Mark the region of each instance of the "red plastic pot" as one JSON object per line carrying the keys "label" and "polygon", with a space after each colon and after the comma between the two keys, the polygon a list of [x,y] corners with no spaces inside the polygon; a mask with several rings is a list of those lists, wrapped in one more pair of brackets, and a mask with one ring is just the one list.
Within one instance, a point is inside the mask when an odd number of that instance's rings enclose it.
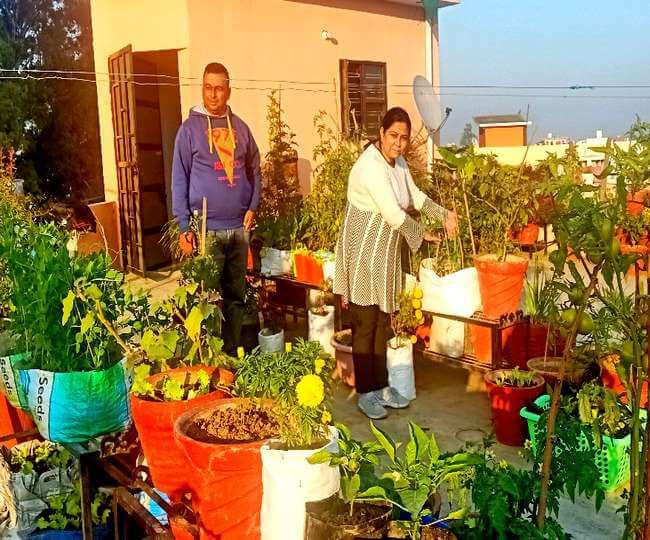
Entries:
{"label": "red plastic pot", "polygon": [[260,540],[260,515],[262,495],[262,467],[260,448],[267,440],[244,443],[207,443],[196,440],[189,436],[187,432],[189,426],[201,418],[209,417],[218,408],[239,406],[247,400],[237,398],[230,398],[199,407],[186,412],[177,419],[174,428],[174,437],[184,452],[189,464],[184,474],[192,494],[193,507],[198,517],[201,540]]}
{"label": "red plastic pot", "polygon": [[511,446],[523,446],[527,436],[527,425],[525,419],[520,416],[520,410],[544,393],[545,381],[541,376],[536,375],[537,385],[523,388],[496,385],[496,376],[504,370],[497,370],[486,373],[485,381],[491,406],[492,418],[497,440],[503,444]]}
{"label": "red plastic pot", "polygon": [[[184,478],[188,464],[184,452],[175,444],[173,432],[175,422],[180,415],[197,406],[207,405],[229,396],[224,391],[216,391],[191,400],[168,402],[156,402],[143,399],[131,394],[132,415],[155,487],[168,494],[172,500],[178,500],[187,489],[187,483]],[[188,372],[193,373],[204,371],[211,375],[216,368],[205,366],[194,366],[174,369],[148,377],[147,381],[155,385],[164,375],[183,382]],[[224,369],[220,369],[220,381],[224,386],[228,386],[234,381],[234,374]]]}
{"label": "red plastic pot", "polygon": [[294,266],[296,279],[301,282],[311,284],[316,286],[320,286],[324,279],[323,267],[320,261],[310,254],[294,253]]}

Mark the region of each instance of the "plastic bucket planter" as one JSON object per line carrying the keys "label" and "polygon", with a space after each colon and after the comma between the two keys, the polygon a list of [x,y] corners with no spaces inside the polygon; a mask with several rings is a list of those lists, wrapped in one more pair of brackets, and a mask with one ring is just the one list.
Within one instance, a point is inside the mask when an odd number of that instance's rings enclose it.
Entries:
{"label": "plastic bucket planter", "polygon": [[[305,540],[353,540],[359,538],[383,538],[387,531],[393,508],[387,506],[374,505],[385,511],[375,517],[370,519],[365,522],[354,525],[340,524],[332,524],[323,516],[336,501],[338,494],[327,499],[315,502],[307,502],[306,507],[306,527]],[[362,506],[369,506],[369,503],[356,503],[355,508]]]}
{"label": "plastic bucket planter", "polygon": [[[498,318],[505,314],[512,313],[518,310],[526,272],[529,260],[514,256],[508,256],[505,261],[499,261],[495,255],[484,255],[475,258],[475,267],[478,273],[478,278],[482,309],[483,314],[490,318]],[[490,329],[473,325],[471,327],[476,358],[482,361],[489,361],[491,356],[490,335]],[[511,327],[503,331],[501,337],[503,350],[516,350],[517,346],[510,346],[510,341],[515,341],[519,334]]]}
{"label": "plastic bucket planter", "polygon": [[486,373],[485,379],[491,406],[492,418],[497,439],[500,443],[510,446],[523,446],[526,438],[526,425],[520,414],[521,409],[544,393],[545,380],[540,376],[536,376],[537,383],[533,386],[527,387],[497,386],[496,381],[497,376],[505,370],[497,370]]}
{"label": "plastic bucket planter", "polygon": [[188,428],[199,419],[210,417],[215,410],[222,407],[237,407],[247,401],[242,399],[230,398],[187,411],[178,418],[174,426],[174,437],[184,452],[189,464],[184,474],[192,495],[193,507],[199,518],[200,528],[200,539],[205,540],[260,540],[260,515],[262,496],[262,465],[260,450],[265,440],[243,443],[209,443],[198,441],[188,435]]}
{"label": "plastic bucket planter", "polygon": [[[188,464],[184,452],[174,442],[173,428],[177,418],[185,412],[195,407],[210,404],[226,397],[226,393],[222,391],[215,391],[191,400],[167,402],[159,402],[143,399],[135,395],[130,395],[133,418],[152,479],[155,487],[169,495],[175,501],[187,490],[187,483],[184,478]],[[151,376],[146,380],[154,385],[166,376],[182,382],[188,372],[194,374],[200,371],[204,371],[211,375],[216,368],[205,366],[192,367],[175,369]],[[220,368],[219,378],[224,386],[230,385],[234,379],[233,373]]]}
{"label": "plastic bucket planter", "polygon": [[[615,439],[606,436],[602,436],[602,446],[596,450],[595,462],[600,474],[600,483],[602,488],[607,491],[612,491],[628,481],[630,476],[629,459],[629,450],[631,442],[631,434],[619,439]],[[541,432],[543,428],[539,423],[540,416],[530,411],[526,408],[522,408],[520,414],[527,422],[530,441],[532,450],[536,452]],[[542,409],[548,409],[550,405],[550,396],[544,395],[535,400],[535,404]],[[588,448],[589,442],[585,436],[581,433],[579,444],[581,448]]]}
{"label": "plastic bucket planter", "polygon": [[321,262],[311,254],[299,253],[294,253],[294,270],[296,280],[309,284],[320,286],[324,279],[323,267]]}

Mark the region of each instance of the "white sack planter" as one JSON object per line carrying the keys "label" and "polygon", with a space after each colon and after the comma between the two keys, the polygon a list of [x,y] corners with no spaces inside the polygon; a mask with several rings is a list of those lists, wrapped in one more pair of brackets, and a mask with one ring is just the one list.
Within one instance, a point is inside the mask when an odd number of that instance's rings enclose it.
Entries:
{"label": "white sack planter", "polygon": [[292,270],[291,251],[278,250],[274,248],[263,248],[262,252],[260,273],[262,274],[271,276],[276,275],[291,274]]}
{"label": "white sack planter", "polygon": [[335,320],[335,306],[327,305],[322,307],[327,311],[326,315],[318,315],[309,310],[308,315],[308,323],[309,327],[308,338],[309,341],[318,341],[326,352],[332,356],[336,353],[331,341],[334,334]]}
{"label": "white sack planter", "polygon": [[[475,268],[467,268],[445,276],[439,276],[432,270],[428,268],[428,258],[422,261],[419,273],[421,287],[423,294],[422,305],[424,310],[464,317],[469,317],[481,308],[480,290],[478,284],[478,276]],[[429,350],[452,357],[461,357],[464,352],[465,323],[451,320],[441,317],[433,317],[430,335]]]}
{"label": "white sack planter", "polygon": [[258,334],[258,340],[261,351],[267,353],[283,352],[285,343],[284,338],[284,329],[276,333],[271,333],[271,328],[264,328]]}
{"label": "white sack planter", "polygon": [[388,342],[387,349],[387,365],[389,386],[394,389],[405,398],[410,400],[414,400],[416,395],[414,369],[413,362],[413,346],[410,340],[398,340],[398,338],[393,338]]}
{"label": "white sack planter", "polygon": [[280,450],[272,449],[269,443],[261,447],[263,493],[261,511],[261,540],[304,540],[306,518],[305,503],[325,499],[338,492],[340,484],[340,478],[338,467],[331,467],[327,464],[311,464],[306,460],[313,454],[323,449],[333,452],[338,451],[338,433],[335,428],[331,428],[331,441],[320,449],[308,450]]}

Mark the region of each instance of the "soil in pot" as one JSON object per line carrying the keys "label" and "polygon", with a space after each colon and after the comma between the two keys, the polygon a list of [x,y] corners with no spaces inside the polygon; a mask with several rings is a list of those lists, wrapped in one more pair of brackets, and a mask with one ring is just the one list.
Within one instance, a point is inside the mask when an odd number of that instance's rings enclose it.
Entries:
{"label": "soil in pot", "polygon": [[376,538],[383,538],[386,533],[392,510],[389,506],[367,503],[354,503],[352,516],[350,513],[350,507],[340,499],[337,494],[322,501],[306,503],[306,540],[352,540],[360,537],[369,539]]}
{"label": "soil in pot", "polygon": [[[562,357],[549,356],[545,357],[533,357],[527,361],[527,366],[529,370],[537,373],[543,377],[548,384],[554,385],[558,378]],[[579,386],[584,380],[588,370],[587,366],[581,365],[574,362],[569,359],[565,372],[565,381]]]}
{"label": "soil in pot", "polygon": [[207,443],[228,444],[257,441],[267,439],[277,435],[278,431],[277,424],[265,409],[249,403],[240,406],[216,409],[211,416],[198,419],[195,423],[190,424],[187,429],[187,435],[197,441]]}
{"label": "soil in pot", "polygon": [[[451,531],[440,526],[432,525],[426,525],[421,528],[421,540],[457,540],[457,538]],[[390,522],[388,534],[385,538],[386,540],[401,539],[408,538],[407,533],[399,526],[397,522]]]}

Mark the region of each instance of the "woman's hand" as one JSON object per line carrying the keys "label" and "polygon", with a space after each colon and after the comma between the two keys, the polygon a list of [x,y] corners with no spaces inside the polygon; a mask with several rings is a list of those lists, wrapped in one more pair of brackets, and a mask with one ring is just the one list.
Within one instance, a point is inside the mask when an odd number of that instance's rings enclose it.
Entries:
{"label": "woman's hand", "polygon": [[454,211],[449,211],[446,219],[444,224],[446,231],[447,235],[452,238],[456,236],[458,232],[458,214]]}
{"label": "woman's hand", "polygon": [[427,231],[426,230],[423,236],[423,239],[428,242],[438,243],[441,241],[440,237],[434,234]]}

